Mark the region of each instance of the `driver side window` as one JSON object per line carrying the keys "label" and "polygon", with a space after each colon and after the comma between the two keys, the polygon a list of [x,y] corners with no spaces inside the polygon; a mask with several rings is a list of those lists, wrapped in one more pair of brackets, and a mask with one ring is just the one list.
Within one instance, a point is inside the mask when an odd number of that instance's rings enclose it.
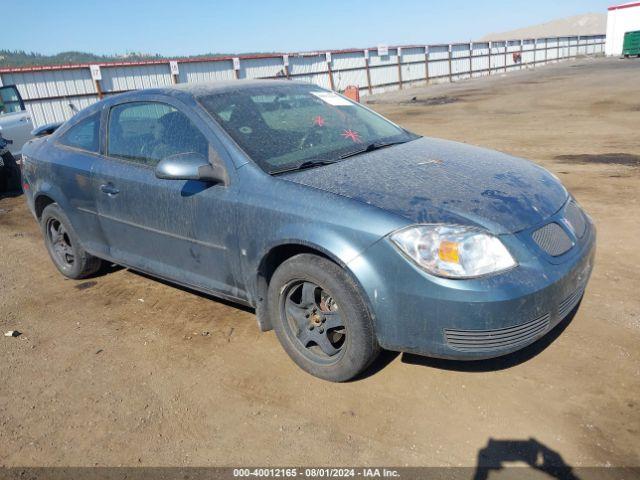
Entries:
{"label": "driver side window", "polygon": [[186,115],[170,105],[157,102],[134,102],[115,106],[111,109],[108,124],[108,142],[107,151],[109,156],[115,157],[145,165],[154,166],[162,159],[176,154],[194,152],[199,153],[206,158],[208,154],[208,143],[205,137]]}

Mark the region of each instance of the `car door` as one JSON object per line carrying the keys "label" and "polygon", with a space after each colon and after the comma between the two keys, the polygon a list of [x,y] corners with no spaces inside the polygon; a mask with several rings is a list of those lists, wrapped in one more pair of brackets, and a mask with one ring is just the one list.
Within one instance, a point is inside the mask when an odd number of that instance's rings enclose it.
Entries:
{"label": "car door", "polygon": [[21,154],[22,147],[31,137],[31,133],[33,126],[30,115],[26,110],[20,94],[15,86],[5,86],[0,88],[0,132],[4,138],[14,142],[7,147],[15,157]]}
{"label": "car door", "polygon": [[[97,209],[103,233],[108,242],[109,256],[115,261],[187,285],[220,293],[238,299],[246,299],[245,287],[239,280],[235,197],[238,187],[233,169],[224,149],[199,114],[189,107],[171,98],[147,96],[145,101],[120,103],[111,106],[107,120],[105,157],[93,167],[93,180]],[[230,179],[228,186],[192,180],[176,180],[158,179],[155,175],[155,167],[162,158],[180,153],[199,152],[210,159],[217,155],[226,166]]]}

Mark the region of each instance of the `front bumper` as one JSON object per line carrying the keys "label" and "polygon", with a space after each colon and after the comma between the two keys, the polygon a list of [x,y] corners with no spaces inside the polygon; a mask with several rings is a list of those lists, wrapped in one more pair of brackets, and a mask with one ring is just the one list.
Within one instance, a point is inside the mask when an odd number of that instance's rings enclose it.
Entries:
{"label": "front bumper", "polygon": [[[489,358],[507,354],[520,349],[542,337],[566,317],[581,300],[593,267],[596,233],[591,220],[585,215],[587,226],[585,233],[568,252],[559,257],[551,257],[540,251],[531,238],[531,234],[539,225],[518,233],[500,237],[520,263],[517,267],[505,273],[478,279],[460,280],[444,279],[430,275],[405,259],[385,237],[348,265],[359,281],[366,294],[375,322],[377,337],[381,346],[390,350],[409,352],[434,357],[467,360]],[[561,219],[564,214],[562,210],[543,223]]]}

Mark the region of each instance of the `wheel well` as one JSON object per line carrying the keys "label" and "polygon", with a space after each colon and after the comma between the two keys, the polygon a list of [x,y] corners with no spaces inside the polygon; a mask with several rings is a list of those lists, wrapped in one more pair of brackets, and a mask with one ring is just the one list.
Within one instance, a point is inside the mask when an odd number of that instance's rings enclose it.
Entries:
{"label": "wheel well", "polygon": [[41,195],[36,198],[34,208],[37,217],[40,221],[43,210],[49,205],[56,202],[46,195]]}
{"label": "wheel well", "polygon": [[273,329],[268,315],[267,298],[268,286],[275,271],[282,263],[296,255],[304,253],[312,254],[326,258],[331,261],[338,263],[332,258],[323,252],[315,248],[298,244],[284,244],[273,248],[264,256],[260,263],[258,270],[256,308],[256,314],[259,326],[262,331],[267,331]]}

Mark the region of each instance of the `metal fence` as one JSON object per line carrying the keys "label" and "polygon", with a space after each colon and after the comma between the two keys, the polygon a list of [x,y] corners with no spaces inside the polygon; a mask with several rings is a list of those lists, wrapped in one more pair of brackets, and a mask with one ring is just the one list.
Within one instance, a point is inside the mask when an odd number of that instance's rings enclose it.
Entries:
{"label": "metal fence", "polygon": [[97,101],[104,96],[136,89],[171,85],[179,83],[229,80],[249,78],[288,78],[312,83],[341,92],[348,86],[357,86],[363,95],[440,82],[449,82],[533,67],[583,55],[596,55],[604,52],[605,35],[594,35],[419,46],[415,45],[299,53],[258,55],[233,57],[194,58],[137,62],[8,68],[0,68],[0,85],[17,85],[36,126],[67,119],[74,115],[70,103],[81,109]]}

